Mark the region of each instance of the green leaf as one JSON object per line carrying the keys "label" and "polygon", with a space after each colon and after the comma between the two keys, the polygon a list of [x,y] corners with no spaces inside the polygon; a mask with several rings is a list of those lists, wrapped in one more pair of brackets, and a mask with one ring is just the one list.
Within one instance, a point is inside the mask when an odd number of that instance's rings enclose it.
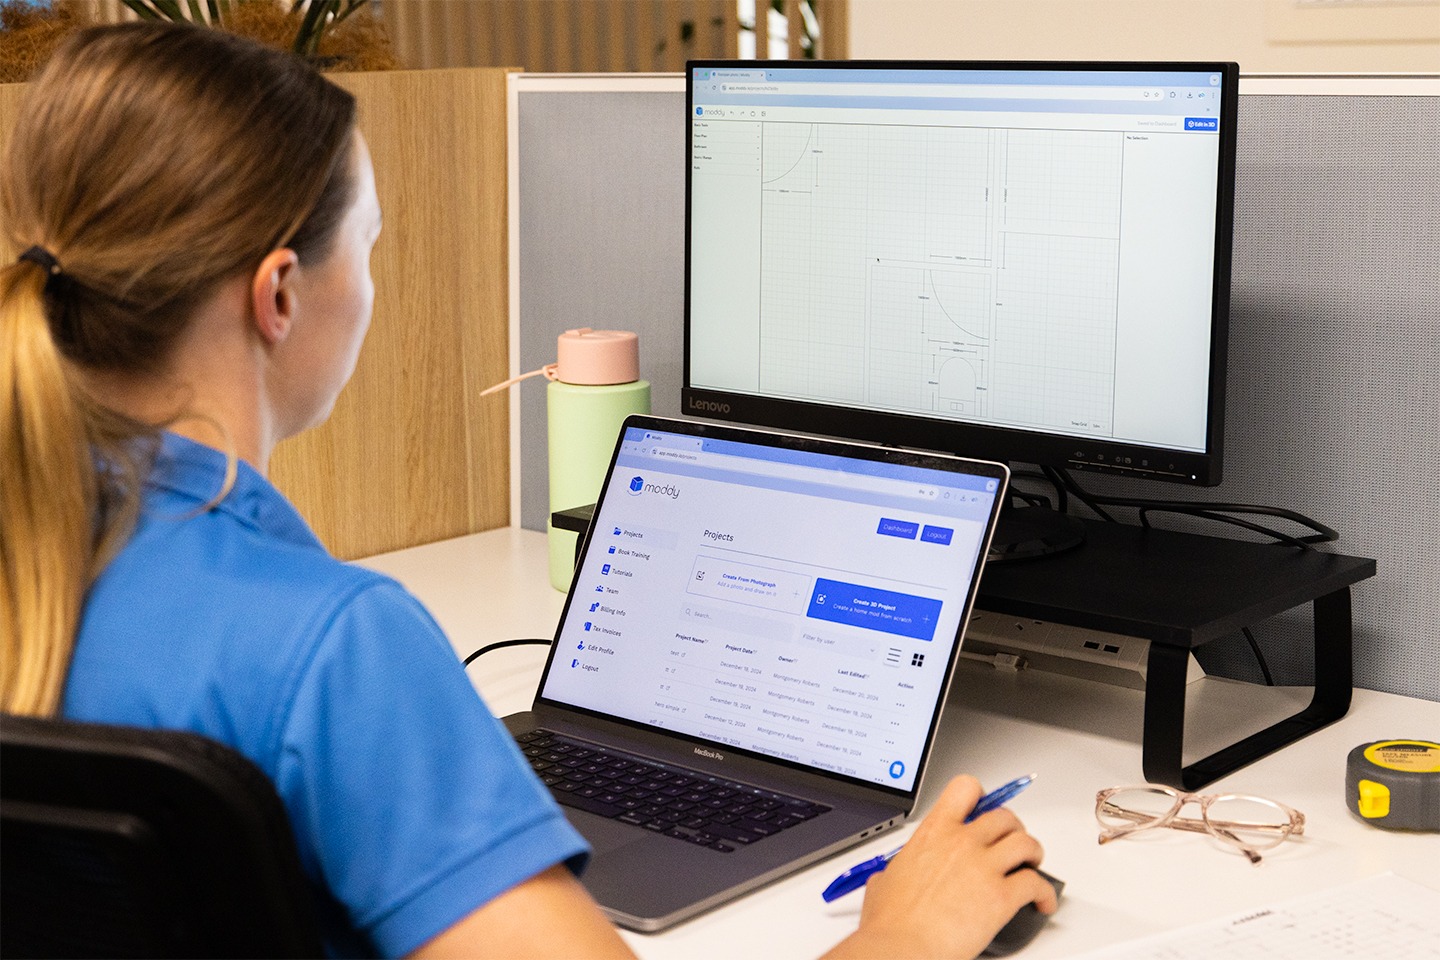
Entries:
{"label": "green leaf", "polygon": [[317,52],[321,34],[324,28],[326,15],[331,11],[332,0],[309,0],[301,25],[297,32],[292,51],[303,56],[312,56]]}
{"label": "green leaf", "polygon": [[178,0],[149,0],[162,19],[178,22],[185,20]]}
{"label": "green leaf", "polygon": [[122,2],[142,19],[149,20],[157,20],[161,19],[159,13],[154,10],[145,0],[122,0]]}

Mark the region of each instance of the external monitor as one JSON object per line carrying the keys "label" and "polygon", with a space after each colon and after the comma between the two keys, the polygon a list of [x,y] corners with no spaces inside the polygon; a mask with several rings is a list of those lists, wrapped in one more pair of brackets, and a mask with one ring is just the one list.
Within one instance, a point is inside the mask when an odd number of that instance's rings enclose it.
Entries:
{"label": "external monitor", "polygon": [[[1221,478],[1238,71],[1233,63],[886,62],[707,62],[691,62],[687,76],[688,148],[683,412],[692,415],[997,459],[1207,485]],[[1070,535],[1016,531],[996,537],[1029,541],[1017,554],[1062,548]]]}

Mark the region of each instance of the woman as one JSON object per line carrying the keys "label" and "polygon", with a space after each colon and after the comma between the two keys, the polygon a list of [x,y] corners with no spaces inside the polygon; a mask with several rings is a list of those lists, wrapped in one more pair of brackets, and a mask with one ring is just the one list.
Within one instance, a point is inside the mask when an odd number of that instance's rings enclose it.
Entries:
{"label": "woman", "polygon": [[[473,956],[627,956],[627,948],[574,878],[586,850],[498,723],[475,696],[438,627],[413,598],[387,577],[335,562],[264,475],[275,443],[324,421],[353,369],[373,303],[368,258],[381,226],[373,175],[350,97],[296,60],[215,30],[136,24],[84,31],[64,44],[35,83],[12,139],[0,189],[6,230],[19,258],[0,272],[0,540],[4,710],[90,721],[193,730],[238,748],[271,776],[284,802],[336,952]],[[979,785],[965,777],[952,784],[891,869],[871,882],[859,929],[836,954],[973,955],[1024,902],[1053,910],[1054,893],[1031,869],[1041,851],[1009,812],[989,814],[963,826]]]}

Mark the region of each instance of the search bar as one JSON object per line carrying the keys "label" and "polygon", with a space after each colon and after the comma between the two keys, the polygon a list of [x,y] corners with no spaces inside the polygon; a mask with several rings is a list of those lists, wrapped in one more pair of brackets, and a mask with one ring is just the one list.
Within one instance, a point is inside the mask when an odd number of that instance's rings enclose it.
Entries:
{"label": "search bar", "polygon": [[1063,85],[871,83],[861,82],[817,83],[731,82],[719,84],[720,93],[746,95],[890,97],[970,99],[1083,100],[1115,100],[1134,101],[1161,100],[1164,93],[1158,88],[1115,86],[1082,87]]}
{"label": "search bar", "polygon": [[765,476],[805,482],[882,492],[893,496],[914,497],[930,500],[938,499],[940,492],[938,488],[892,479],[784,464],[714,453],[700,454],[697,466],[720,469],[733,469],[737,472],[758,476]]}

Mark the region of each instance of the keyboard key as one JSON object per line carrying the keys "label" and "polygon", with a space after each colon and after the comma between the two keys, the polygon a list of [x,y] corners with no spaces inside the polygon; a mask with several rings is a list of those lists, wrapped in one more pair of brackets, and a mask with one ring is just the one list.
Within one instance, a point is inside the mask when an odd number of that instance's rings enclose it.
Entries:
{"label": "keyboard key", "polygon": [[747,844],[763,839],[760,835],[746,830],[740,829],[734,824],[723,825],[717,824],[709,827],[709,832],[723,839],[743,844]]}
{"label": "keyboard key", "polygon": [[619,807],[596,798],[578,796],[574,793],[568,793],[557,798],[563,804],[608,818],[615,818],[624,811]]}

